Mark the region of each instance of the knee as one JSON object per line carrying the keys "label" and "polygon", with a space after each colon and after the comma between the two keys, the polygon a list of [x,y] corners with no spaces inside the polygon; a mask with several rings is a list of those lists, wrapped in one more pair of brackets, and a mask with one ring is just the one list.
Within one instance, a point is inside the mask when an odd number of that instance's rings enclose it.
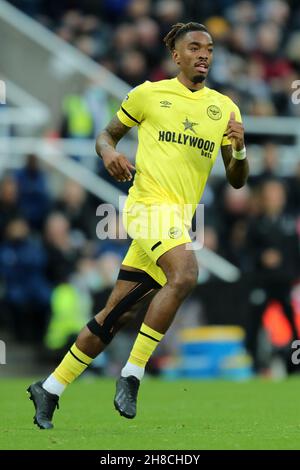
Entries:
{"label": "knee", "polygon": [[126,326],[129,322],[133,320],[135,316],[135,313],[133,309],[132,310],[125,313],[117,320],[115,325],[114,327],[113,334],[116,334],[122,327]]}
{"label": "knee", "polygon": [[172,286],[177,294],[185,296],[193,290],[197,284],[198,276],[198,267],[196,267],[187,271],[179,270],[175,273],[168,280],[168,284]]}

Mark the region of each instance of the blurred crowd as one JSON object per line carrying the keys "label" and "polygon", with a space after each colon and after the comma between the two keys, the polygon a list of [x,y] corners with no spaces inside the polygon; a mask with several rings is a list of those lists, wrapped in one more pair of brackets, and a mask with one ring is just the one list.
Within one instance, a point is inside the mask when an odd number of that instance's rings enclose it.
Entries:
{"label": "blurred crowd", "polygon": [[44,24],[60,37],[115,73],[133,87],[147,80],[154,81],[173,77],[176,73],[176,67],[161,40],[175,22],[197,21],[205,23],[212,35],[215,43],[213,67],[209,76],[208,85],[232,97],[240,106],[243,114],[259,116],[287,115],[288,116],[299,115],[299,106],[293,106],[291,99],[291,83],[298,78],[300,70],[300,3],[296,0],[201,0],[91,0],[64,0],[60,2],[51,2],[47,0],[13,0],[12,3],[21,8]]}

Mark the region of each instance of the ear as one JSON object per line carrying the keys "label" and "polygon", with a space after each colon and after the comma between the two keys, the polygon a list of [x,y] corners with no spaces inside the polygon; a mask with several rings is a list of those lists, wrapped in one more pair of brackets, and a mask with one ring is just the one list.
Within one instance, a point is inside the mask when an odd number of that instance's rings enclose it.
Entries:
{"label": "ear", "polygon": [[178,51],[175,48],[172,53],[172,55],[174,62],[178,65],[180,65],[180,59]]}

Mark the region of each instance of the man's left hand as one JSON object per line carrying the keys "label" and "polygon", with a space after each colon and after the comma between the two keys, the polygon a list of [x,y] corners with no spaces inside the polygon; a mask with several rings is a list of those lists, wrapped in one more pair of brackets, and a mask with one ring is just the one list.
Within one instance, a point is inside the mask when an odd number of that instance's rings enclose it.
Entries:
{"label": "man's left hand", "polygon": [[232,147],[237,151],[241,151],[244,147],[244,129],[243,124],[235,120],[235,112],[231,112],[230,115],[230,119],[228,123],[227,130],[227,135],[228,139],[231,141]]}

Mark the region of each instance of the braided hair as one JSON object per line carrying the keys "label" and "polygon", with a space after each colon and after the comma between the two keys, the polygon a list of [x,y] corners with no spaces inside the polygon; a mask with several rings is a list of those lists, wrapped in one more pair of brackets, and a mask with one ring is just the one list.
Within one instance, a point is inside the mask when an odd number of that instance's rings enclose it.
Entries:
{"label": "braided hair", "polygon": [[164,38],[163,40],[165,44],[172,53],[175,48],[175,44],[179,37],[180,37],[191,31],[200,31],[208,33],[208,31],[206,27],[202,24],[194,22],[191,22],[187,23],[176,23],[169,32]]}

